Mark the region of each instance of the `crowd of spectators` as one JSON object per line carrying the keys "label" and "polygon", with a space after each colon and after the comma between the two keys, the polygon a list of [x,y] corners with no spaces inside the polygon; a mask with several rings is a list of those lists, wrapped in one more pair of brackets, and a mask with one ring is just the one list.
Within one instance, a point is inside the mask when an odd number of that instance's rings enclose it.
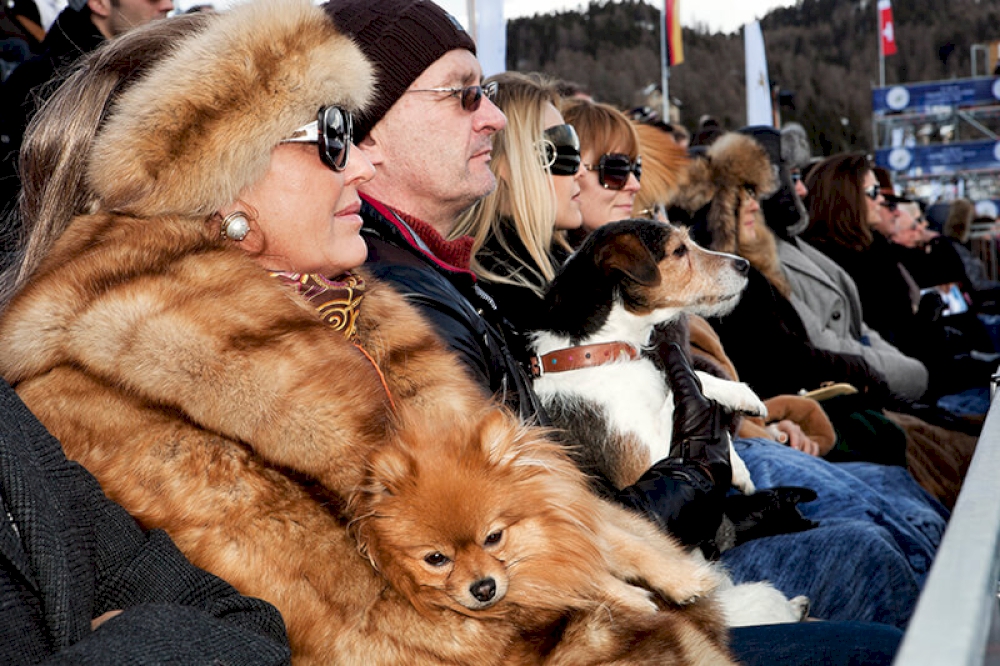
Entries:
{"label": "crowd of spectators", "polygon": [[[190,433],[168,443],[207,441],[280,486],[294,488],[326,522],[351,522],[349,497],[368,448],[392,431],[374,426],[381,402],[354,413],[363,396],[386,393],[402,428],[420,423],[390,367],[395,349],[376,350],[384,310],[358,308],[364,290],[399,292],[449,352],[456,369],[528,425],[551,423],[532,387],[530,340],[547,318],[544,295],[566,258],[595,230],[631,217],[684,226],[699,245],[748,260],[748,286],[731,314],[655,332],[645,353],[668,365],[667,345],[680,339],[695,367],[750,386],[768,404],[769,417],[735,422],[735,444],[760,493],[790,485],[813,491],[816,499],[780,509],[800,513],[812,529],[773,532],[704,553],[722,562],[736,583],[768,581],[789,597],[807,595],[815,622],[730,629],[730,651],[744,664],[889,663],[913,610],[968,468],[989,403],[988,382],[1000,359],[1000,288],[969,245],[975,207],[956,200],[941,232],[928,228],[925,202],[902,196],[887,173],[861,153],[815,157],[802,126],[725,128],[708,116],[691,129],[665,122],[646,106],[626,112],[541,73],[502,73],[483,80],[472,39],[432,0],[329,0],[303,23],[332,41],[347,35],[365,66],[345,72],[341,61],[306,67],[296,50],[275,81],[240,79],[221,65],[173,77],[171,66],[223,62],[257,36],[229,10],[171,18],[172,0],[72,0],[48,26],[27,0],[7,6],[2,91],[0,191],[5,259],[0,279],[0,401],[0,494],[7,519],[0,524],[0,605],[17,616],[1,630],[0,655],[15,663],[111,663],[136,651],[135,664],[166,658],[185,663],[276,663],[303,658],[303,626],[341,626],[341,618],[312,617],[274,580],[254,581],[218,555],[238,542],[225,539],[227,513],[199,526],[201,540],[148,528],[171,525],[183,513],[165,464],[140,482],[121,474],[133,455],[125,445],[71,463],[48,432],[70,411],[85,426],[59,434],[67,451],[118,431],[111,411],[62,408],[57,377],[69,373],[115,383],[122,405],[116,417],[153,413]],[[107,367],[92,341],[122,337],[117,316],[171,325],[165,296],[178,268],[151,270],[125,314],[97,317],[61,291],[64,279],[79,289],[83,275],[59,270],[119,236],[102,235],[123,217],[177,231],[171,261],[197,266],[206,283],[215,270],[244,276],[247,292],[220,307],[245,326],[244,312],[282,302],[288,312],[207,352],[203,338],[174,343],[172,331],[156,331],[180,355],[172,360],[151,344],[121,344],[123,357]],[[731,469],[711,449],[675,440],[672,454],[629,486],[595,475],[593,492],[643,514],[690,548],[706,543],[726,520]],[[253,355],[277,341],[292,346],[312,326],[337,329],[334,347],[375,373],[353,389],[342,376],[312,376],[306,394],[288,388],[238,393],[259,398],[243,415],[227,412],[225,386],[262,383]],[[47,360],[16,358],[25,326],[55,292],[83,322],[56,326],[63,350]],[[323,403],[310,415],[316,429],[356,444],[306,469],[267,432],[302,433],[302,409]],[[712,418],[675,436],[728,449],[728,439],[707,426],[723,409],[698,394],[687,406]],[[174,360],[209,401],[190,401],[169,382]],[[327,367],[296,346],[288,365],[317,372]],[[92,281],[110,293],[137,277],[122,271]],[[249,141],[217,128],[238,114]],[[263,18],[281,10],[281,0],[253,0]],[[193,287],[180,301],[219,305]],[[33,416],[13,391],[40,405]],[[97,482],[123,503],[124,510],[103,496]],[[309,57],[345,57],[317,47]],[[293,120],[321,111],[311,126]],[[225,352],[226,368],[206,371]]]}

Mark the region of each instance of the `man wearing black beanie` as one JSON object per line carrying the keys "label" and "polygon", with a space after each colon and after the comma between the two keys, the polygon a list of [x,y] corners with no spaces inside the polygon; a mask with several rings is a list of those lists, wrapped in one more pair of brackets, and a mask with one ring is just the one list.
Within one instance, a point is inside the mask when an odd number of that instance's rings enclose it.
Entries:
{"label": "man wearing black beanie", "polygon": [[505,127],[506,119],[479,84],[483,75],[475,54],[475,43],[455,19],[430,0],[332,0],[324,6],[340,30],[352,36],[375,67],[377,83],[372,104],[358,118],[354,129],[357,144],[376,168],[377,176],[362,188],[364,235],[369,247],[367,269],[409,297],[463,361],[477,380],[527,419],[539,419],[541,411],[526,374],[511,353],[504,339],[505,322],[488,295],[480,289],[470,268],[472,239],[449,237],[459,215],[496,187],[490,164],[493,134]]}

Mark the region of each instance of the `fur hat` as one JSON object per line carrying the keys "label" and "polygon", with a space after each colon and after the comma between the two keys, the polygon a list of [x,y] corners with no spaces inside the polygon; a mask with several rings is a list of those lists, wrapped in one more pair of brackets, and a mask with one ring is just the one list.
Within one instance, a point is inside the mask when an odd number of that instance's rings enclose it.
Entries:
{"label": "fur hat", "polygon": [[732,247],[735,242],[737,205],[743,186],[753,187],[759,197],[766,197],[773,193],[778,183],[766,150],[751,137],[732,132],[723,135],[701,155],[689,163],[687,183],[673,200],[669,218],[673,221],[690,223],[695,240],[707,247]]}
{"label": "fur hat", "polygon": [[330,0],[323,6],[339,28],[354,37],[376,69],[378,84],[372,105],[357,120],[355,127],[357,140],[362,141],[416,79],[432,64],[447,52],[456,49],[464,49],[476,54],[476,44],[454,17],[430,0]]}
{"label": "fur hat", "polygon": [[357,45],[340,33],[323,11],[306,0],[255,0],[211,16],[203,30],[179,42],[174,50],[120,97],[98,137],[88,167],[89,184],[102,201],[102,208],[140,216],[177,215],[206,216],[235,201],[243,189],[261,180],[269,167],[272,149],[299,127],[315,120],[320,106],[336,104],[356,112],[368,103],[373,81],[372,69]]}
{"label": "fur hat", "polygon": [[800,124],[792,122],[786,124],[781,130],[781,152],[782,160],[789,169],[803,169],[810,163],[812,156],[810,144],[805,130]]}

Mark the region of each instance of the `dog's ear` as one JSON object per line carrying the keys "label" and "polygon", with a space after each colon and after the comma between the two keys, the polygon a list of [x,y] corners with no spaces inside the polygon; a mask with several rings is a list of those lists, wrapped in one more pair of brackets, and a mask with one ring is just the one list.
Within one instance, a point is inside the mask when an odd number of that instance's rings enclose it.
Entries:
{"label": "dog's ear", "polygon": [[548,437],[548,431],[536,426],[525,425],[515,416],[504,409],[498,407],[486,414],[479,424],[479,443],[490,464],[499,468],[520,467],[537,467],[553,470],[564,463],[564,456],[559,445]]}
{"label": "dog's ear", "polygon": [[654,286],[659,284],[661,278],[656,260],[640,238],[633,234],[623,233],[613,237],[599,248],[595,259],[607,276],[615,271],[619,271],[632,280],[643,286]]}
{"label": "dog's ear", "polygon": [[417,473],[416,462],[411,454],[402,446],[390,443],[372,455],[369,462],[369,476],[366,492],[371,496],[383,494],[393,496],[399,493],[403,484],[411,481]]}
{"label": "dog's ear", "polygon": [[480,421],[478,429],[480,446],[492,465],[503,467],[508,465],[520,454],[520,434],[521,426],[513,415],[506,413],[502,408],[496,408],[488,411]]}

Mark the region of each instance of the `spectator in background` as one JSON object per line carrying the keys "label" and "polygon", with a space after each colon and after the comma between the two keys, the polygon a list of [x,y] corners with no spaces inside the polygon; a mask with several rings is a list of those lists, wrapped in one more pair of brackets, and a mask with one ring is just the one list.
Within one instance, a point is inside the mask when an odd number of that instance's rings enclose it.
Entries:
{"label": "spectator in background", "polygon": [[[70,4],[60,13],[41,44],[42,53],[19,66],[2,85],[2,112],[0,116],[0,132],[5,138],[2,148],[5,154],[0,155],[0,214],[12,209],[19,185],[16,160],[28,122],[40,104],[54,89],[59,79],[81,56],[94,50],[106,40],[156,19],[165,17],[173,8],[173,0],[71,0]],[[12,241],[0,238],[0,250]]]}
{"label": "spectator in background", "polygon": [[[562,110],[567,122],[575,127],[581,138],[582,168],[586,170],[580,181],[581,191],[580,198],[583,223],[578,233],[570,234],[570,242],[577,246],[586,234],[608,222],[631,217],[636,195],[640,188],[641,160],[639,153],[639,139],[634,125],[625,115],[610,105],[583,100],[564,100]],[[584,143],[583,136],[589,137]]]}
{"label": "spectator in background", "polygon": [[921,295],[919,287],[893,256],[889,240],[876,230],[882,218],[880,210],[885,198],[866,157],[860,154],[844,154],[828,158],[812,171],[807,179],[810,225],[801,237],[838,264],[852,277],[861,297],[865,322],[904,353],[921,360],[929,369],[931,397],[935,403],[939,397],[972,389],[981,392],[987,387],[994,364],[977,358],[972,351],[992,351],[992,344],[980,322],[973,317],[950,317],[946,325],[940,318],[939,301],[931,294]]}
{"label": "spectator in background", "polygon": [[45,35],[45,30],[41,23],[38,8],[32,0],[7,0],[0,9],[0,71],[0,84],[4,81],[16,67],[41,51],[41,43]]}

